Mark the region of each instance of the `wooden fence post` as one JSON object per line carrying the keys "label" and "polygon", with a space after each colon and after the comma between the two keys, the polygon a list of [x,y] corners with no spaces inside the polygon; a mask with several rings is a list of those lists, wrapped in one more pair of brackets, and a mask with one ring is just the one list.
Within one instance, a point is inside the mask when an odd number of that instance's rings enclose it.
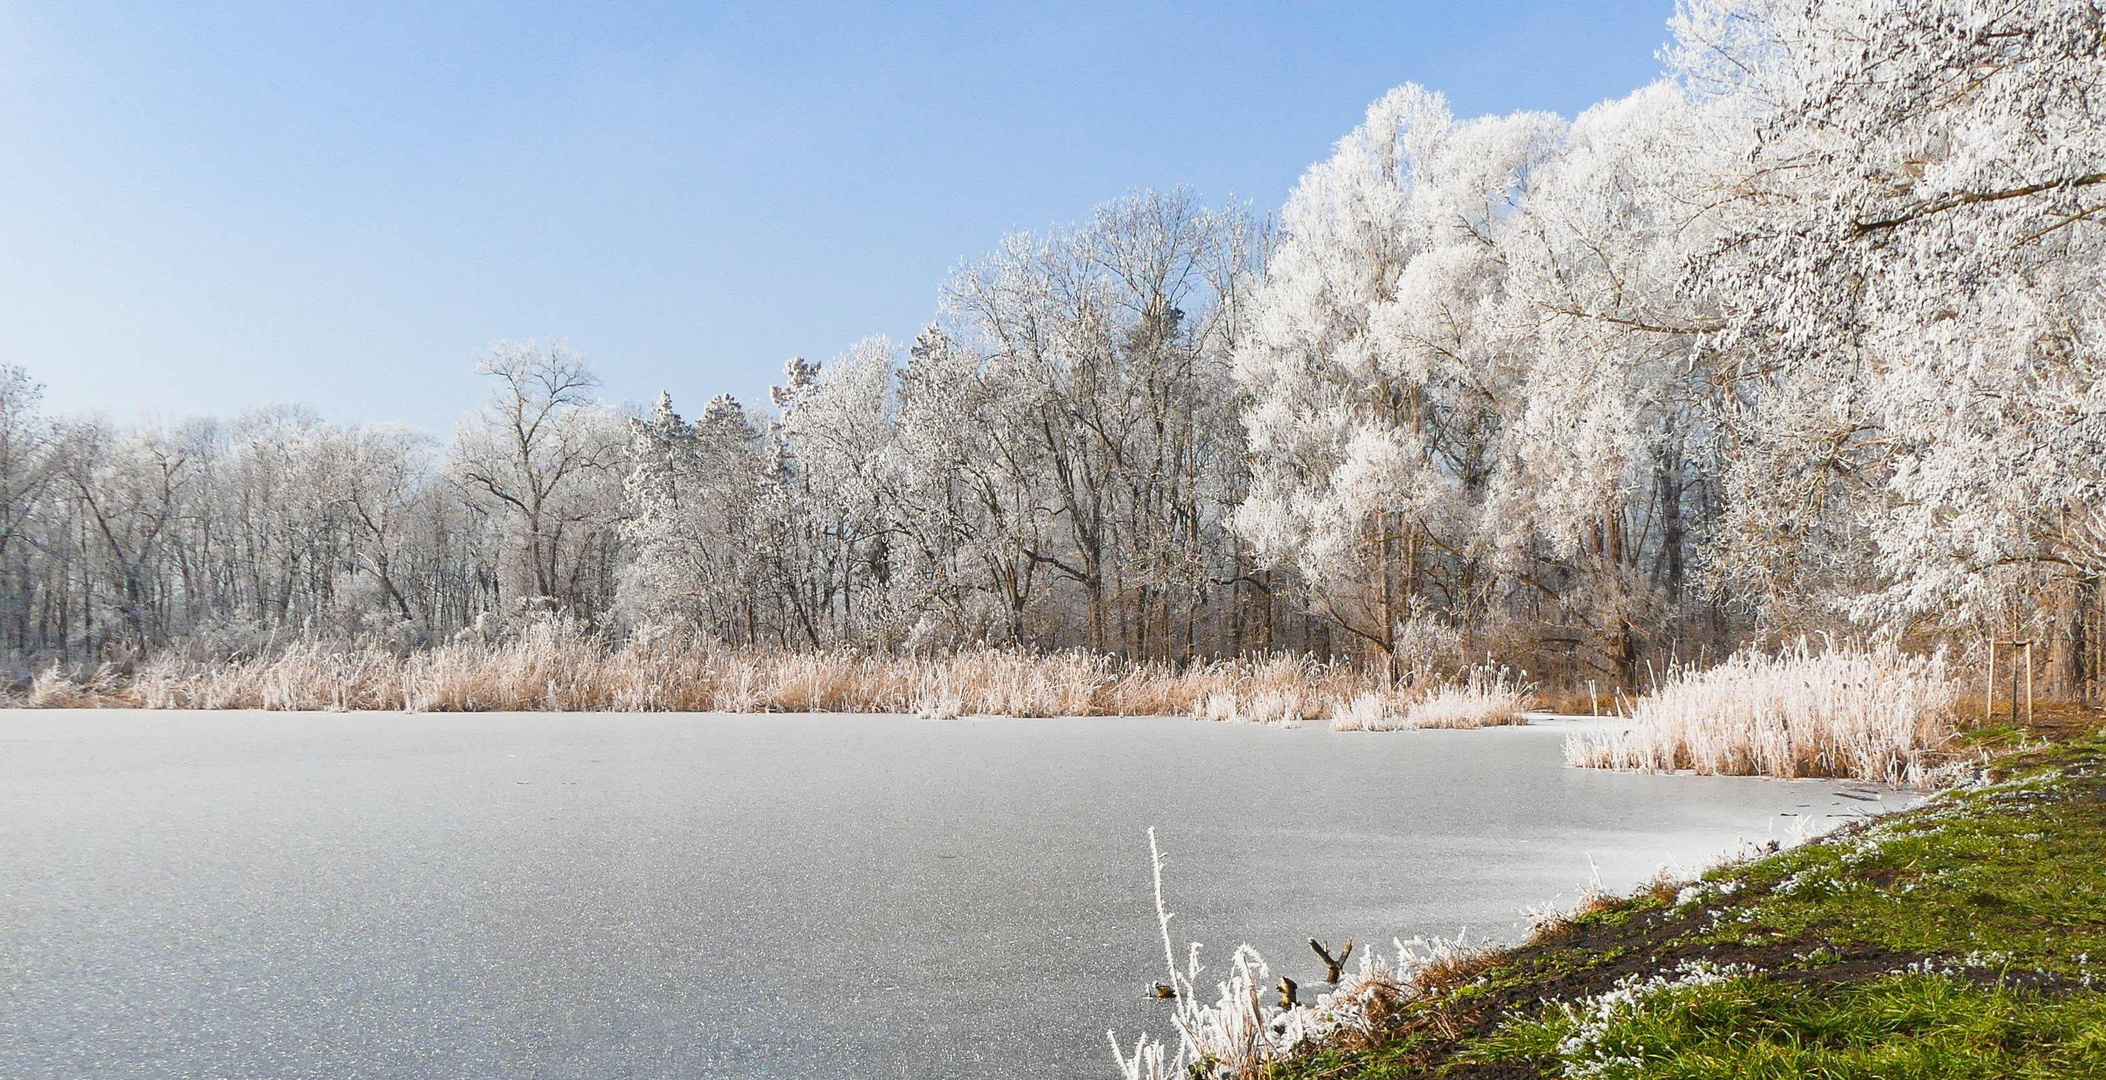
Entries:
{"label": "wooden fence post", "polygon": [[2025,661],[2026,665],[2025,682],[2025,694],[2026,698],[2025,711],[2026,723],[2030,726],[2034,719],[2034,681],[2033,658],[2033,641],[2029,640],[2025,644]]}
{"label": "wooden fence post", "polygon": [[1986,681],[1984,727],[1993,723],[1993,713],[1995,674],[1996,644],[1993,634],[1987,643],[1988,656]]}
{"label": "wooden fence post", "polygon": [[2014,639],[2010,644],[2009,681],[2008,712],[2008,722],[2015,727],[2020,723],[2020,686],[2019,659],[2022,643]]}

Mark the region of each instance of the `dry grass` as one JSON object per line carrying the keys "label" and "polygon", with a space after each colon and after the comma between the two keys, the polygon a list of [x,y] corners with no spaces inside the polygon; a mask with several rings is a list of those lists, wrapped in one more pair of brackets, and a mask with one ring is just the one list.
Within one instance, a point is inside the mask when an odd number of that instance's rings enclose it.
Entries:
{"label": "dry grass", "polygon": [[514,637],[493,643],[470,635],[441,647],[402,655],[385,649],[305,642],[266,657],[213,663],[178,657],[159,657],[121,676],[106,668],[87,679],[63,677],[55,667],[41,675],[13,703],[33,707],[133,707],[179,709],[486,711],[658,711],[903,713],[935,718],[962,716],[1178,715],[1291,725],[1329,715],[1357,695],[1372,692],[1379,680],[1351,665],[1280,656],[1175,666],[1159,664],[1123,665],[1111,658],[1076,652],[1049,654],[981,647],[932,657],[732,649],[661,639],[611,647],[566,621],[534,623]]}
{"label": "dry grass", "polygon": [[1331,717],[1332,727],[1342,731],[1387,731],[1411,728],[1473,728],[1526,723],[1521,714],[1535,704],[1534,691],[1504,671],[1472,670],[1460,678],[1437,683],[1417,696],[1406,692],[1364,692],[1344,701]]}
{"label": "dry grass", "polygon": [[1403,714],[1409,707],[1409,700],[1394,693],[1368,690],[1342,702],[1329,718],[1331,726],[1337,731],[1392,731],[1403,727]]}
{"label": "dry grass", "polygon": [[[1343,663],[1322,663],[1306,657],[1275,656],[1255,659],[1223,661],[1189,667],[1181,673],[1158,674],[1163,711],[1223,722],[1248,722],[1293,726],[1335,715],[1346,703],[1379,692],[1380,677]],[[1137,681],[1149,681],[1144,668],[1133,676]]]}
{"label": "dry grass", "polygon": [[1521,714],[1534,704],[1532,689],[1515,681],[1506,671],[1488,673],[1473,669],[1465,678],[1438,686],[1423,699],[1413,704],[1405,716],[1407,726],[1419,728],[1470,728],[1524,724]]}
{"label": "dry grass", "polygon": [[1893,649],[1833,648],[1817,651],[1803,645],[1775,657],[1744,653],[1706,671],[1682,671],[1636,702],[1628,729],[1576,733],[1567,744],[1567,760],[1574,765],[1629,770],[1688,770],[1706,774],[1849,778],[1873,782],[1922,783],[1934,778],[1957,729],[1960,688],[1942,656],[1912,656]]}

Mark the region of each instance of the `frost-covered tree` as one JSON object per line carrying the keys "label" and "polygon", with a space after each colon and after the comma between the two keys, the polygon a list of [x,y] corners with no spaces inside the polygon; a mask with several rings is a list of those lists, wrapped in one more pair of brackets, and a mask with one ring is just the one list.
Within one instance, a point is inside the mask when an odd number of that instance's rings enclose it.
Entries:
{"label": "frost-covered tree", "polygon": [[1808,591],[1871,619],[2005,625],[2022,609],[2053,610],[2043,586],[2057,580],[2096,594],[2100,451],[2098,423],[2099,211],[2106,206],[2106,103],[2100,97],[2106,16],[2089,4],[1855,1],[1819,3],[1691,3],[1676,22],[1675,70],[1706,106],[1751,118],[1758,134],[1752,155],[1722,178],[1731,228],[1706,270],[1733,323],[1727,342],[1744,358],[1746,407],[1731,478],[1737,525],[1723,553],[1737,565],[1814,570],[1764,580],[1769,592]]}
{"label": "frost-covered tree", "polygon": [[478,361],[477,371],[495,381],[495,392],[484,410],[458,430],[450,453],[449,472],[480,508],[507,523],[502,529],[509,542],[505,587],[514,600],[541,600],[568,607],[593,606],[611,590],[625,439],[619,418],[599,406],[591,395],[600,382],[581,358],[562,345],[499,342]]}
{"label": "frost-covered tree", "polygon": [[[1186,193],[1142,193],[1105,206],[1083,227],[1009,239],[996,256],[961,273],[946,291],[949,326],[929,328],[905,354],[876,337],[821,365],[795,358],[770,396],[777,412],[741,460],[761,462],[759,482],[742,501],[756,576],[744,582],[759,609],[750,639],[891,649],[974,641],[1094,647],[1147,657],[1183,657],[1235,647],[1246,589],[1235,544],[1225,526],[1243,481],[1235,389],[1228,375],[1241,289],[1255,262],[1249,225],[1241,211],[1206,209]],[[682,618],[650,597],[720,595],[688,548],[714,526],[684,518],[685,508],[717,504],[734,471],[673,464],[693,457],[694,435],[665,405],[634,441],[629,532],[638,560],[624,581],[624,606],[634,618]],[[690,613],[685,623],[726,631]]]}
{"label": "frost-covered tree", "polygon": [[18,365],[0,365],[0,620],[0,632],[8,646],[19,651],[29,648],[36,635],[32,620],[39,594],[37,546],[43,539],[38,513],[55,480],[51,422],[40,411],[43,389]]}
{"label": "frost-covered tree", "polygon": [[1488,524],[1508,602],[1506,614],[1534,644],[1568,643],[1575,656],[1630,682],[1649,646],[1676,643],[1690,614],[1708,608],[1689,589],[1691,566],[1719,508],[1716,477],[1721,384],[1705,340],[1724,326],[1716,304],[1687,278],[1690,261],[1714,236],[1715,178],[1721,165],[1747,149],[1746,124],[1698,107],[1680,86],[1662,82],[1578,116],[1553,158],[1540,168],[1507,240],[1508,298],[1501,312],[1527,365]]}
{"label": "frost-covered tree", "polygon": [[1406,85],[1370,107],[1366,121],[1302,178],[1281,216],[1279,242],[1250,301],[1250,330],[1239,343],[1235,374],[1251,400],[1245,412],[1253,463],[1250,493],[1235,521],[1260,558],[1298,568],[1315,609],[1389,660],[1405,621],[1436,608],[1457,612],[1481,611],[1479,524],[1526,364],[1498,313],[1506,298],[1506,238],[1563,126],[1555,117],[1536,113],[1458,122],[1439,95]]}
{"label": "frost-covered tree", "polygon": [[346,431],[333,440],[327,464],[331,495],[342,512],[349,535],[351,558],[368,571],[385,605],[405,623],[428,628],[442,621],[430,604],[435,591],[417,573],[416,526],[435,473],[431,438],[399,424]]}
{"label": "frost-covered tree", "polygon": [[626,618],[639,625],[686,626],[731,642],[758,643],[777,625],[766,599],[771,591],[761,573],[760,546],[766,527],[760,516],[771,482],[758,428],[736,400],[725,394],[711,400],[696,421],[688,423],[675,412],[669,395],[661,395],[649,418],[630,421],[632,469],[625,485],[629,517],[623,527],[634,555],[623,571],[619,595]]}
{"label": "frost-covered tree", "polygon": [[1038,596],[1042,563],[1032,555],[1045,547],[1047,479],[1040,440],[1034,433],[990,419],[1025,415],[1020,399],[1031,393],[1027,385],[989,375],[998,370],[933,325],[918,337],[898,378],[898,448],[908,468],[899,515],[902,534],[914,545],[925,572],[926,614],[910,633],[914,642],[981,639],[1021,644],[1031,641],[1027,615]]}
{"label": "frost-covered tree", "polygon": [[896,445],[895,346],[887,339],[875,336],[855,344],[847,353],[823,366],[821,378],[799,387],[797,370],[775,396],[782,413],[775,430],[786,487],[799,519],[797,535],[778,547],[801,556],[794,609],[809,638],[890,645],[905,631],[898,621],[914,607],[911,571],[898,564],[908,550],[898,544],[900,497],[907,466]]}
{"label": "frost-covered tree", "polygon": [[1079,639],[1090,647],[1147,656],[1191,655],[1198,647],[1201,616],[1217,583],[1237,579],[1224,530],[1226,507],[1240,484],[1240,442],[1231,422],[1229,364],[1241,322],[1238,301],[1253,258],[1251,227],[1240,210],[1208,210],[1186,192],[1145,192],[1104,205],[1084,227],[1008,238],[996,255],[954,277],[944,299],[957,342],[981,355],[977,378],[993,388],[988,419],[1009,463],[1031,463],[1033,494],[1008,523],[1009,537],[1046,577],[1080,594]]}
{"label": "frost-covered tree", "polygon": [[169,430],[148,426],[120,433],[100,421],[67,424],[54,453],[78,539],[70,551],[80,562],[80,632],[87,641],[116,642],[138,656],[175,630],[176,605],[170,601],[181,585],[175,553],[178,527],[197,493],[212,432],[208,424],[192,424]]}

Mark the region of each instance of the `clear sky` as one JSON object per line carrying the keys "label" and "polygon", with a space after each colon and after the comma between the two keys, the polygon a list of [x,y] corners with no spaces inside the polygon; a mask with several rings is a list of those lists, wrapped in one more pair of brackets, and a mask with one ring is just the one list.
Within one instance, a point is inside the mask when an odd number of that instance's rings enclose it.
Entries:
{"label": "clear sky", "polygon": [[1447,92],[1460,114],[1543,108],[1568,114],[1651,80],[1672,2],[1410,2],[957,4],[421,2],[0,0],[0,359],[27,367],[59,411],[102,410],[118,420],[231,412],[271,401],[304,401],[338,421],[401,420],[439,431],[481,399],[469,362],[493,338],[566,339],[604,374],[609,399],[643,401],[668,388],[688,411],[716,391],[758,397],[790,354],[828,358],[869,332],[907,339],[932,315],[942,277],[1010,232],[1070,220],[1133,188],[1190,185],[1210,201],[1234,195],[1268,211],[1384,89],[1411,80]]}

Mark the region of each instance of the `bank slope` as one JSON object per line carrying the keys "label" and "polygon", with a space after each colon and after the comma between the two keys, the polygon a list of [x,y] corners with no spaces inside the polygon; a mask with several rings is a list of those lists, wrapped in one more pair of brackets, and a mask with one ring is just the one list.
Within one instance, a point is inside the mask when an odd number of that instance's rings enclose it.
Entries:
{"label": "bank slope", "polygon": [[2009,757],[1982,785],[1951,791],[1914,810],[1848,828],[1815,843],[1709,873],[1698,882],[1600,903],[1522,946],[1429,972],[1419,994],[1378,1005],[1371,1028],[1267,1069],[1276,1080],[1371,1080],[1410,1077],[2106,1077],[2106,736],[2095,734]]}

